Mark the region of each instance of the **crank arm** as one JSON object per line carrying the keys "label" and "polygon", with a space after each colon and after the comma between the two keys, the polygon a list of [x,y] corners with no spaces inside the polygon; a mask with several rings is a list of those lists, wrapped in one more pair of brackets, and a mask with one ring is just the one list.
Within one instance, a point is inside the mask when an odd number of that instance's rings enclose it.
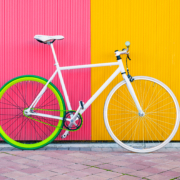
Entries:
{"label": "crank arm", "polygon": [[67,137],[68,134],[69,136],[69,131],[67,129],[61,137],[63,139]]}
{"label": "crank arm", "polygon": [[[79,113],[83,108],[84,110],[84,103],[81,101],[79,101],[79,106],[76,112],[70,121],[70,123],[68,127],[69,127],[70,130],[73,124],[76,126],[78,125],[75,123],[75,122]],[[63,139],[67,137],[68,134],[69,136],[69,132],[67,129],[61,137]]]}
{"label": "crank arm", "polygon": [[[67,137],[68,134],[69,136],[70,132],[71,131],[66,130],[62,136],[60,137],[63,139]],[[69,125],[69,128],[71,128],[73,124],[76,126],[78,125],[76,123],[72,123],[72,121]]]}

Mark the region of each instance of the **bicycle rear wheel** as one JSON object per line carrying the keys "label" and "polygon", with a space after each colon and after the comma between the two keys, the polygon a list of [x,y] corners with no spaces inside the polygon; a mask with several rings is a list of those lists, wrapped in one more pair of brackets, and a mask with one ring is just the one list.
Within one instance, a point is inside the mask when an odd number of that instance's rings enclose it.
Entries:
{"label": "bicycle rear wheel", "polygon": [[178,128],[179,124],[178,115],[179,117],[179,107],[178,102],[175,96],[171,90],[163,83],[158,80],[149,77],[137,76],[132,83],[133,88],[141,106],[145,114],[142,118],[138,115],[138,111],[134,102],[127,88],[125,81],[123,81],[116,85],[109,94],[106,100],[104,108],[104,119],[106,127],[110,135],[114,141],[126,149],[135,152],[152,152],[161,148],[167,144],[174,136]]}
{"label": "bicycle rear wheel", "polygon": [[[22,149],[37,149],[42,147],[46,145],[52,141],[57,137],[60,132],[63,125],[63,121],[61,120],[47,118],[35,116],[30,116],[33,118],[39,120],[39,122],[24,116],[23,111],[24,109],[29,107],[35,98],[47,82],[47,80],[37,76],[27,75],[25,76],[20,76],[7,82],[0,90],[0,136],[8,143],[15,147]],[[35,107],[39,110],[33,110],[34,112],[38,112],[58,116],[62,118],[65,113],[65,106],[63,98],[58,89],[51,83],[49,83],[45,92]],[[48,110],[62,110],[60,111],[46,111]],[[54,125],[54,127],[47,125],[48,124]],[[47,124],[42,124],[46,122]]]}

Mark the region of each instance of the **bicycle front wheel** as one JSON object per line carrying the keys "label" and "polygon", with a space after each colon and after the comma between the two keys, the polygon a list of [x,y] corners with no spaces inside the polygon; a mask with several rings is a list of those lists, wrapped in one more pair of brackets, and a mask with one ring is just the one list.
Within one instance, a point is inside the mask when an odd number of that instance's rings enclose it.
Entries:
{"label": "bicycle front wheel", "polygon": [[[42,117],[36,116],[29,116],[34,119],[38,120],[36,121],[27,117],[23,113],[24,109],[29,107],[39,93],[47,82],[47,80],[41,77],[29,75],[24,76],[20,76],[7,82],[0,90],[0,136],[8,143],[15,147],[22,149],[27,149],[27,150],[40,148],[46,145],[52,141],[57,137],[60,132],[63,125],[63,121],[61,120]],[[65,113],[65,106],[63,98],[58,89],[51,83],[49,83],[46,90],[41,98],[36,105],[36,109],[32,110],[32,111],[41,113],[54,115],[62,118]]]}
{"label": "bicycle front wheel", "polygon": [[142,117],[139,116],[138,111],[134,102],[127,88],[125,81],[121,82],[114,87],[108,96],[104,108],[104,119],[106,127],[109,133],[113,140],[121,146],[128,150],[135,152],[152,152],[157,150],[161,148],[171,141],[177,131],[179,124],[178,115],[179,111],[179,107],[178,102],[175,96],[171,90],[163,83],[158,80],[149,77],[137,76],[132,83],[133,88],[138,99],[142,109],[146,114]]}

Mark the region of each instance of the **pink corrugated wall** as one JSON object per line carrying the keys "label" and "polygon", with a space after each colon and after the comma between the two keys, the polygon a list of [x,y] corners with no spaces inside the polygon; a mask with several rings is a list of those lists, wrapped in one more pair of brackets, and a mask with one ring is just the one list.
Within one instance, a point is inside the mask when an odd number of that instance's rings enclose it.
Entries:
{"label": "pink corrugated wall", "polygon": [[[75,0],[32,0],[28,1],[20,0],[0,0],[0,36],[1,40],[0,47],[0,86],[16,76],[28,74],[38,75],[48,79],[52,74],[55,71],[54,60],[49,46],[39,43],[33,38],[35,34],[56,35],[62,35],[66,38],[61,41],[56,41],[54,44],[55,49],[60,66],[76,65],[83,64],[90,64],[90,0]],[[72,109],[77,110],[79,100],[87,101],[91,95],[91,89],[90,85],[91,71],[90,69],[78,70],[64,71],[62,72],[70,100],[72,103]],[[91,108],[88,108],[83,115],[84,122],[83,126],[79,131],[71,133],[65,140],[91,140]],[[58,78],[52,81],[60,90],[62,93]],[[55,140],[61,140],[60,136]]]}

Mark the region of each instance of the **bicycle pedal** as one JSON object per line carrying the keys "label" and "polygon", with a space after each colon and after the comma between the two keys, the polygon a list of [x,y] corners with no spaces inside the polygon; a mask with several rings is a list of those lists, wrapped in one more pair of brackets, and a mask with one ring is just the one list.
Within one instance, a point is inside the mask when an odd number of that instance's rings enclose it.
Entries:
{"label": "bicycle pedal", "polygon": [[66,138],[69,134],[69,131],[65,131],[63,135],[61,137],[62,139]]}
{"label": "bicycle pedal", "polygon": [[63,134],[61,137],[63,139],[67,137]]}

